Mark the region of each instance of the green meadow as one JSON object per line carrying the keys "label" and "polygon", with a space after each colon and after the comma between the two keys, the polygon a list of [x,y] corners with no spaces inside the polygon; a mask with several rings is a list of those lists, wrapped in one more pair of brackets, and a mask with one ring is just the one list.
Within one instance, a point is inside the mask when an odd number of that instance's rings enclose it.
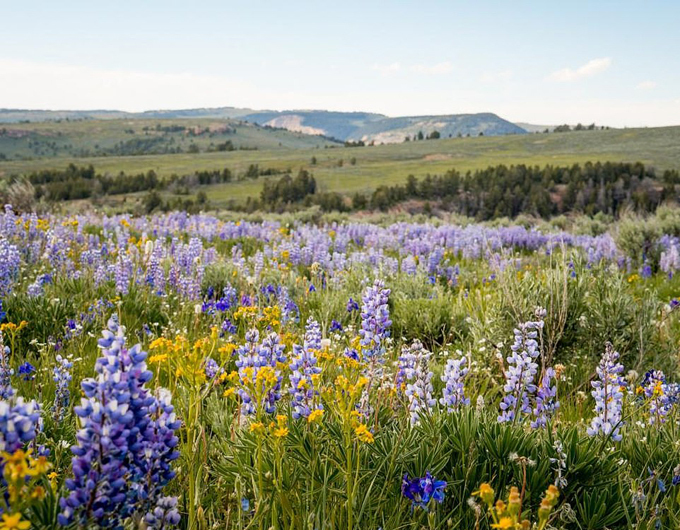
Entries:
{"label": "green meadow", "polygon": [[[160,135],[152,128],[176,125],[217,127],[220,123],[234,128],[236,133],[205,135],[189,139],[182,133],[175,134],[174,144],[183,146],[183,152],[175,154],[148,154],[132,156],[38,156],[0,161],[0,177],[53,168],[64,168],[68,164],[93,165],[97,172],[115,174],[119,172],[136,173],[153,170],[162,177],[190,174],[197,171],[228,168],[237,175],[254,163],[263,169],[307,169],[313,173],[320,190],[348,193],[369,192],[379,186],[404,182],[408,175],[440,174],[453,168],[463,171],[479,169],[498,164],[561,165],[591,161],[639,161],[661,170],[680,167],[680,127],[604,130],[488,137],[453,138],[361,147],[346,147],[323,138],[280,130],[269,129],[229,120],[94,120],[77,122],[13,124],[7,128],[28,128],[35,133],[57,135],[60,130],[68,142],[91,148],[95,138],[99,146],[114,145],[126,137]],[[215,207],[259,195],[264,177],[253,180],[235,180],[229,183],[201,187]],[[236,145],[249,149],[224,152],[208,152],[209,146],[217,144],[230,138]],[[200,153],[186,153],[186,147],[191,142],[197,143]]]}

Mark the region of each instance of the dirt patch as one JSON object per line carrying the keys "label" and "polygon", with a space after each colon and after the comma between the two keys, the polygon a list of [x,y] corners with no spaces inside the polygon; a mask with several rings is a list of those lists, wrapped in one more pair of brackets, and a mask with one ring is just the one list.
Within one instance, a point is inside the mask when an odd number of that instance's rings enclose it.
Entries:
{"label": "dirt patch", "polygon": [[439,153],[441,154],[432,154],[424,156],[423,160],[428,161],[439,161],[448,160],[452,158],[452,155],[448,154],[443,154]]}

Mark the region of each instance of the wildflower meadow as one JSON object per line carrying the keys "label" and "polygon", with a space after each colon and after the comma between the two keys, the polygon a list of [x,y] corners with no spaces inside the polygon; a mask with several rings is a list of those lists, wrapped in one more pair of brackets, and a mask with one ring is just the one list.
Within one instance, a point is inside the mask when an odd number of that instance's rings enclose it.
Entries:
{"label": "wildflower meadow", "polygon": [[680,528],[680,320],[676,295],[680,289],[680,211],[665,206],[650,218],[627,218],[605,226],[448,223],[427,220],[364,222],[331,219],[309,222],[289,216],[234,220],[204,214],[166,213],[147,217],[19,213],[7,205],[0,222],[0,530],[39,528],[256,529],[639,529]]}

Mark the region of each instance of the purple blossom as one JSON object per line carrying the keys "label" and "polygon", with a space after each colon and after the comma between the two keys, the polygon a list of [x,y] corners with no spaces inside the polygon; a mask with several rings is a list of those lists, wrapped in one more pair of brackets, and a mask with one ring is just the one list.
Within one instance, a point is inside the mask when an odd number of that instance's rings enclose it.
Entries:
{"label": "purple blossom", "polygon": [[536,394],[536,401],[533,413],[535,418],[531,423],[531,427],[535,429],[545,427],[553,415],[560,405],[557,399],[557,387],[555,383],[555,370],[551,367],[547,367],[541,379]]}
{"label": "purple blossom", "polygon": [[[256,328],[246,332],[245,343],[237,349],[238,358],[235,363],[242,382],[252,385],[257,384],[257,373],[263,367],[268,366],[275,369],[277,381],[273,388],[268,389],[259,404],[253,401],[252,397],[245,388],[241,387],[238,392],[242,402],[241,407],[243,415],[255,414],[260,407],[266,413],[273,414],[276,410],[276,404],[281,398],[281,387],[282,377],[277,367],[277,363],[286,363],[286,357],[284,353],[285,346],[281,344],[278,334],[273,332],[266,336],[260,346],[259,341],[259,333]],[[249,375],[248,367],[253,369]]]}
{"label": "purple blossom", "polygon": [[58,354],[56,358],[57,365],[53,368],[53,380],[56,384],[55,397],[54,404],[52,409],[56,414],[57,419],[61,421],[70,402],[70,392],[69,387],[72,377],[70,371],[73,365],[72,362]]}
{"label": "purple blossom", "polygon": [[511,422],[520,421],[532,412],[530,398],[536,391],[534,380],[538,367],[535,361],[540,354],[537,340],[538,332],[543,326],[543,320],[534,322],[530,321],[521,324],[514,330],[515,340],[511,348],[512,354],[507,358],[508,366],[505,372],[506,381],[503,389],[506,394],[500,405],[501,413],[498,417],[498,422]]}
{"label": "purple blossom", "polygon": [[620,433],[620,428],[622,424],[623,393],[626,383],[621,374],[625,368],[618,362],[619,356],[611,343],[607,342],[604,353],[597,368],[598,380],[591,382],[593,389],[591,393],[595,400],[595,415],[587,432],[591,437],[600,434],[610,438],[614,441],[619,441],[623,438]]}
{"label": "purple blossom", "polygon": [[444,372],[440,378],[444,382],[443,397],[439,399],[441,404],[447,407],[447,411],[451,412],[458,409],[462,406],[466,406],[470,404],[470,399],[465,395],[464,386],[464,381],[468,373],[467,362],[467,358],[463,356],[457,359],[448,359]]}
{"label": "purple blossom", "polygon": [[409,348],[409,356],[412,356],[411,366],[406,371],[406,389],[404,393],[408,400],[411,419],[411,424],[414,425],[419,422],[421,414],[429,412],[436,403],[436,399],[432,397],[433,389],[431,381],[433,374],[429,368],[429,361],[432,354],[424,348],[420,341],[415,340]]}
{"label": "purple blossom", "polygon": [[361,313],[361,328],[360,332],[362,351],[363,357],[373,363],[380,361],[385,349],[384,343],[385,339],[389,337],[389,330],[391,323],[388,305],[388,298],[391,290],[385,288],[383,280],[375,280],[374,284],[366,289],[362,298],[363,302]]}
{"label": "purple blossom", "polygon": [[672,409],[674,402],[673,398],[674,390],[672,386],[667,383],[666,378],[663,372],[659,370],[650,370],[645,375],[641,384],[642,395],[649,400],[649,411],[650,415],[649,420],[649,424],[660,423],[665,423],[666,417]]}
{"label": "purple blossom", "polygon": [[77,444],[72,449],[73,455],[72,462],[73,478],[65,481],[70,494],[60,500],[59,523],[66,526],[77,520],[82,524],[94,523],[101,527],[116,527],[133,514],[146,512],[160,495],[160,491],[174,475],[169,463],[179,456],[174,449],[178,439],[173,434],[180,425],[174,418],[168,393],[155,396],[146,389],[146,383],[152,379],[152,373],[146,369],[146,353],[137,345],[131,348],[126,348],[125,329],[112,317],[98,344],[103,354],[95,363],[96,379],[84,379],[81,385],[85,396],[74,410],[80,419],[81,428],[76,435]]}
{"label": "purple blossom", "polygon": [[444,500],[444,491],[447,486],[446,481],[436,480],[428,470],[423,478],[419,478],[409,479],[408,474],[403,475],[401,489],[402,495],[411,501],[413,507],[419,507],[428,512],[428,506],[431,500],[437,503],[442,503]]}
{"label": "purple blossom", "polygon": [[7,399],[0,400],[0,450],[9,453],[13,453],[35,439],[40,418],[40,410],[38,404],[34,401],[26,401],[21,397],[11,397]]}
{"label": "purple blossom", "polygon": [[312,411],[323,408],[318,399],[318,391],[315,384],[315,376],[322,372],[317,363],[315,352],[321,348],[321,333],[319,325],[311,316],[307,323],[303,346],[293,345],[293,357],[290,363],[290,387],[289,391],[292,397],[292,415],[294,419],[307,418]]}

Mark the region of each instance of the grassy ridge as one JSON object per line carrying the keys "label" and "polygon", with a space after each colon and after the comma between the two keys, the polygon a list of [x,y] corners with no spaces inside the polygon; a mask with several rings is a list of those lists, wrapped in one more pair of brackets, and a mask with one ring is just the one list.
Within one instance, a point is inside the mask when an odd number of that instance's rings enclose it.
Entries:
{"label": "grassy ridge", "polygon": [[[0,162],[0,176],[66,166],[70,161],[80,165],[92,164],[98,171],[136,173],[152,169],[162,176],[191,173],[195,171],[227,168],[237,172],[243,171],[251,164],[280,169],[305,167],[313,172],[321,191],[337,191],[346,193],[367,192],[382,184],[402,183],[410,173],[420,176],[430,173],[441,173],[454,167],[460,170],[478,169],[497,164],[548,164],[561,165],[591,161],[640,161],[662,170],[680,167],[680,127],[655,128],[576,132],[560,134],[543,134],[434,140],[372,147],[321,149],[311,143],[324,144],[320,138],[307,136],[311,144],[307,147],[280,146],[254,151],[215,152],[211,153],[131,156],[124,157],[58,158]],[[263,183],[257,180],[216,185],[203,188],[215,205],[259,195]],[[269,134],[286,135],[295,133],[255,129]],[[95,128],[103,122],[81,122]],[[37,127],[55,124],[30,124]],[[316,165],[311,164],[312,156],[317,159]],[[349,163],[353,157],[356,164]],[[154,125],[159,120],[150,120]]]}
{"label": "grassy ridge", "polygon": [[110,156],[152,153],[166,154],[179,150],[186,153],[193,143],[202,152],[230,140],[235,148],[276,150],[283,149],[315,148],[333,143],[323,138],[279,129],[275,130],[236,120],[202,119],[118,119],[114,120],[94,120],[0,124],[0,153],[8,160],[26,161],[30,159],[56,159]]}

